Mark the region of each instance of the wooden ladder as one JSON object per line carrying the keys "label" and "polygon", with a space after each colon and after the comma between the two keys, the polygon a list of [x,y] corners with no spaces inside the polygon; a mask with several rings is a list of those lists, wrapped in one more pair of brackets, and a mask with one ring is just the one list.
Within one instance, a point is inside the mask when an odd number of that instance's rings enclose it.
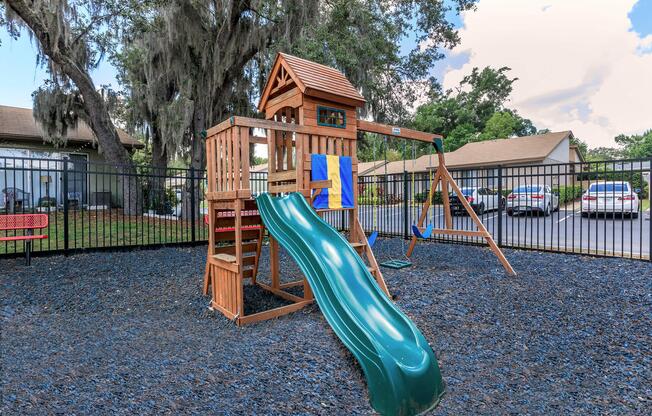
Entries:
{"label": "wooden ladder", "polygon": [[[258,271],[261,251],[265,229],[258,214],[253,212],[248,215],[243,216],[242,239],[242,264],[238,266],[243,267],[243,278],[252,278],[252,284],[255,284]],[[224,227],[222,222],[219,228],[214,230],[214,240],[217,244],[212,251],[210,246],[208,249],[208,259],[204,275],[203,294],[208,295],[210,286],[209,267],[210,258],[212,258],[232,264],[237,264],[236,253],[236,248],[234,243],[235,237],[235,228],[231,226]]]}

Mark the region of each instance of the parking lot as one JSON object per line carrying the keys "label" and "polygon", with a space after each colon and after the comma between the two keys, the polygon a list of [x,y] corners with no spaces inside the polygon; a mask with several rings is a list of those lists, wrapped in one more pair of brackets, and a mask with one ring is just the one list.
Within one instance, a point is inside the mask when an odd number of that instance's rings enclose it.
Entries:
{"label": "parking lot", "polygon": [[[582,217],[579,205],[564,207],[547,217],[534,214],[524,214],[509,216],[504,212],[490,211],[480,216],[487,229],[493,236],[496,241],[500,239],[503,246],[512,247],[535,248],[547,250],[639,258],[650,258],[650,230],[652,226],[648,213],[642,213],[635,219],[608,214],[589,218]],[[404,205],[397,204],[392,206],[360,206],[360,218],[365,230],[378,230],[381,234],[392,235],[404,235]],[[435,206],[430,208],[427,219],[428,223],[434,223],[436,228],[445,228],[443,206]],[[470,217],[465,216],[453,216],[453,229],[474,230],[475,226]],[[408,207],[408,225],[415,224],[421,212],[421,207]],[[441,235],[435,238],[457,241],[482,241],[474,238]]]}

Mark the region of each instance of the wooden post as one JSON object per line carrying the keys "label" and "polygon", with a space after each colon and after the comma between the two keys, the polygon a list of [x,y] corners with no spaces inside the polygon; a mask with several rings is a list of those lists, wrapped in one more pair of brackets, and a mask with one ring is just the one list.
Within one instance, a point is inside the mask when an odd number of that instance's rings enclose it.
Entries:
{"label": "wooden post", "polygon": [[275,131],[270,128],[267,129],[268,151],[268,173],[272,173],[276,172],[276,143],[275,139],[276,135]]}
{"label": "wooden post", "polygon": [[208,292],[210,283],[210,271],[209,260],[211,256],[215,254],[215,210],[213,205],[210,201],[208,204],[208,229],[209,239],[208,243],[207,256],[207,260],[205,271],[203,289],[203,294],[208,296]]}
{"label": "wooden post", "polygon": [[236,287],[236,312],[237,316],[244,316],[243,275],[243,266],[242,239],[242,207],[243,201],[239,198],[235,200],[235,252],[236,262],[238,269]]}
{"label": "wooden post", "polygon": [[[452,229],[452,219],[450,207],[450,199],[448,193],[448,185],[449,179],[453,179],[448,175],[440,175],[441,182],[442,188],[442,200],[443,204],[446,227],[448,229]],[[438,170],[443,167],[445,170],[445,163],[444,154],[438,151]]]}
{"label": "wooden post", "polygon": [[249,127],[240,128],[241,163],[242,167],[241,172],[241,189],[251,189],[250,180],[250,172],[249,151],[249,147],[250,143],[249,138]]}
{"label": "wooden post", "polygon": [[[349,241],[355,242],[362,238],[358,234],[362,227],[359,230],[355,225],[358,220],[359,210],[358,202],[359,194],[358,179],[357,162],[358,164],[357,155],[357,144],[356,140],[350,140],[349,150],[352,161],[353,169],[352,177],[353,195],[353,202],[354,208],[349,213]],[[363,233],[363,236],[366,242],[366,237]]]}
{"label": "wooden post", "polygon": [[450,181],[453,191],[457,194],[458,198],[477,227],[480,232],[482,233],[490,248],[498,258],[508,274],[515,276],[516,274],[511,265],[506,258],[489,233],[484,225],[470,205],[453,179],[445,166],[441,166],[442,171],[442,175],[446,176]]}
{"label": "wooden post", "polygon": [[303,182],[304,177],[303,173],[304,167],[304,154],[303,156],[304,148],[304,134],[300,133],[295,133],[295,149],[296,147],[295,158],[296,158],[295,165],[296,170],[295,172],[295,176],[297,188],[297,192],[307,188]]}
{"label": "wooden post", "polygon": [[304,276],[303,282],[304,296],[304,300],[310,300],[314,299],[314,296],[311,288],[307,279]]}
{"label": "wooden post", "polygon": [[370,266],[374,273],[372,273],[376,281],[380,287],[387,295],[391,300],[391,295],[385,282],[382,273],[376,260],[372,250],[368,243],[367,239],[361,224],[356,217],[351,227],[352,230],[356,230],[356,235],[360,236],[360,241],[364,246],[364,251],[367,258]]}
{"label": "wooden post", "polygon": [[269,237],[270,247],[270,261],[271,263],[270,268],[272,287],[275,289],[280,289],[279,262],[279,248],[278,241],[270,235]]}

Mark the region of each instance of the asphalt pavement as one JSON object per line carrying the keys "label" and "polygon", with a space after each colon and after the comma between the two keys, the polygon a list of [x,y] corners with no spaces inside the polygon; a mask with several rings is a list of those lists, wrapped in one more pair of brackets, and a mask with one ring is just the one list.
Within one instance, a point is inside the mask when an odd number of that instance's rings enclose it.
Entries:
{"label": "asphalt pavement", "polygon": [[[641,258],[649,258],[652,223],[649,219],[649,213],[641,213],[637,219],[608,214],[589,218],[583,218],[578,205],[565,207],[547,217],[535,214],[524,214],[509,216],[504,212],[500,215],[497,211],[486,212],[480,216],[483,223],[496,241],[500,239],[503,246],[512,247],[534,248],[559,251]],[[404,205],[399,204],[385,207],[360,206],[360,219],[365,230],[377,230],[381,233],[396,235],[403,235],[405,229]],[[427,218],[427,223],[434,223],[436,228],[445,228],[443,206],[435,206],[430,208]],[[452,216],[453,228],[465,230],[477,229],[468,215]],[[409,207],[407,215],[408,233],[412,224],[416,224],[421,211],[420,207]],[[481,239],[455,236],[442,236],[436,238],[458,241],[481,241]]]}

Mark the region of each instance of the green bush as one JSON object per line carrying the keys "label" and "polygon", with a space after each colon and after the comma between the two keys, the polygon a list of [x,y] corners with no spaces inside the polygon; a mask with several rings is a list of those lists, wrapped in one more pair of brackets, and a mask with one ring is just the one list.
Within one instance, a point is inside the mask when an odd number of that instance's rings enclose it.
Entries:
{"label": "green bush", "polygon": [[[423,191],[425,192],[418,193],[414,195],[414,201],[418,203],[425,203],[429,193],[429,191]],[[441,204],[442,200],[441,191],[435,191],[433,194],[431,203],[434,204]]]}
{"label": "green bush", "polygon": [[358,205],[390,205],[402,202],[402,199],[393,194],[384,192],[382,186],[378,186],[374,184],[364,184],[359,187]]}
{"label": "green bush", "polygon": [[414,196],[414,201],[418,203],[423,203],[426,201],[428,194],[427,190],[426,192],[424,192],[416,193]]}
{"label": "green bush", "polygon": [[57,203],[56,198],[50,197],[41,197],[38,202],[38,206],[41,207],[47,208],[52,207],[56,207]]}
{"label": "green bush", "polygon": [[146,201],[146,209],[154,210],[158,215],[167,215],[173,213],[173,208],[180,202],[176,196],[176,192],[172,189],[167,187],[162,190],[164,192],[158,192],[152,195],[152,190],[149,184],[145,184],[148,185],[143,188],[143,200]]}
{"label": "green bush", "polygon": [[554,190],[559,193],[559,205],[561,206],[581,197],[583,193],[582,187],[578,185],[573,186],[560,186]]}
{"label": "green bush", "polygon": [[[552,190],[558,192],[559,196],[559,205],[561,206],[581,197],[583,193],[583,189],[579,184],[574,186],[560,186]],[[508,196],[513,190],[503,190],[504,197]]]}
{"label": "green bush", "polygon": [[363,184],[360,188],[358,199],[358,205],[377,205],[382,204],[381,198],[379,196],[381,189],[377,186],[373,184]]}
{"label": "green bush", "polygon": [[639,170],[627,171],[629,170],[614,170],[610,164],[598,163],[595,163],[584,166],[588,170],[577,174],[578,180],[594,182],[603,181],[618,181],[629,182],[633,189],[639,189],[642,191],[637,195],[642,199],[647,198],[649,191],[647,183],[644,181],[643,176]]}

